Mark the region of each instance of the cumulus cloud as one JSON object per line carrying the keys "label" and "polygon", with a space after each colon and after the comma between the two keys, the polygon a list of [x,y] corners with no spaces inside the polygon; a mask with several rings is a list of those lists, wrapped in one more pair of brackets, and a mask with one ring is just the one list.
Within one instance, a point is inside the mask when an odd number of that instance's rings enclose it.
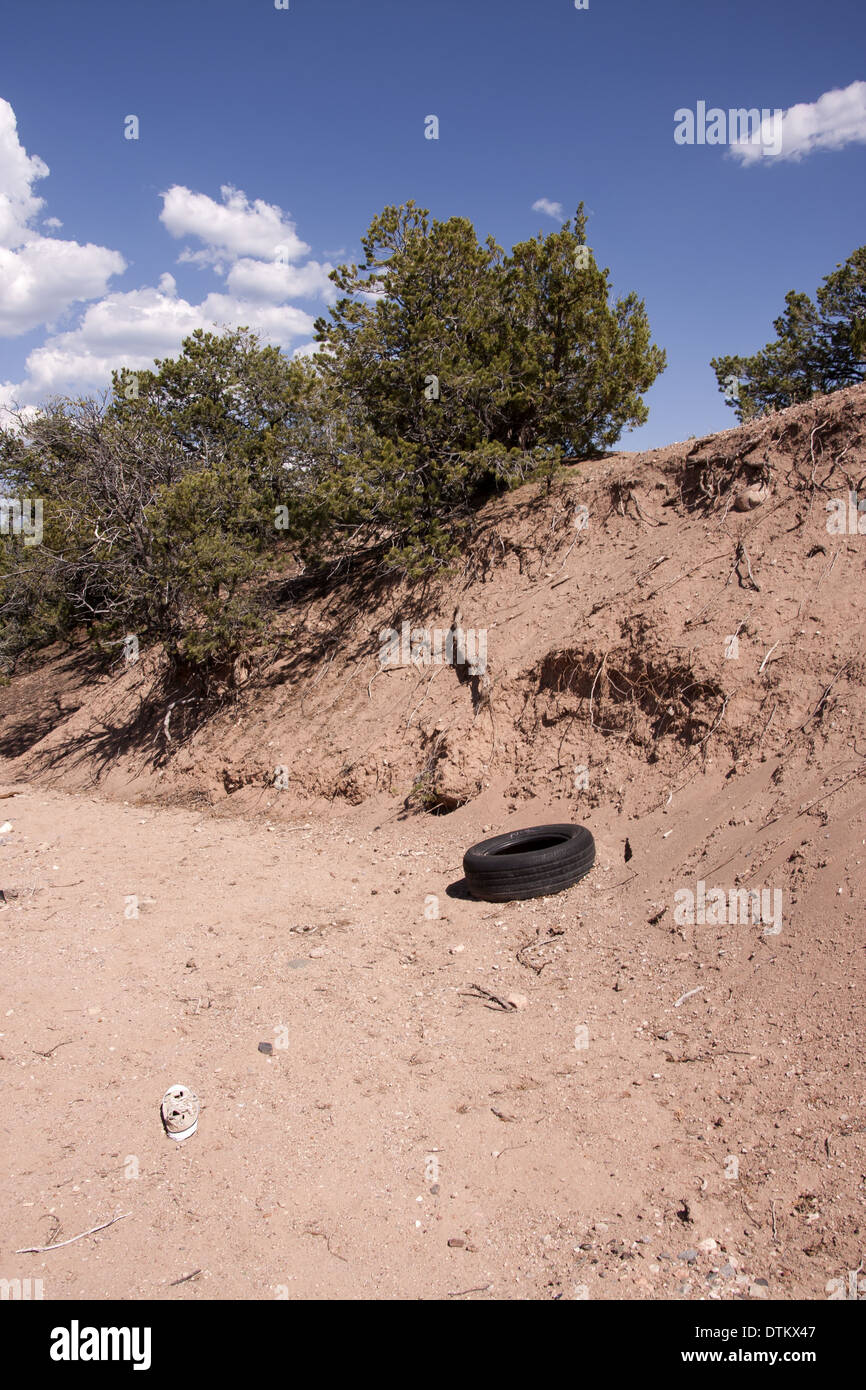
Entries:
{"label": "cumulus cloud", "polygon": [[37,156],[28,156],[19,140],[15,113],[9,102],[0,97],[0,191],[0,245],[13,248],[28,236],[30,225],[44,205],[44,200],[33,193],[33,186],[37,180],[47,177],[49,173],[47,165]]}
{"label": "cumulus cloud", "polygon": [[244,257],[235,262],[227,274],[227,287],[233,294],[258,300],[267,300],[278,303],[292,296],[304,298],[320,297],[331,302],[336,298],[336,288],[328,278],[332,265],[311,260],[299,268],[278,262],[257,260]]}
{"label": "cumulus cloud", "polygon": [[260,200],[250,201],[243,192],[228,185],[221,186],[222,203],[178,184],[162,194],[163,208],[159,219],[175,238],[193,236],[205,243],[205,250],[186,254],[186,260],[218,260],[221,255],[230,259],[251,256],[291,263],[308,254],[311,248],[298,237],[294,222],[278,207]]}
{"label": "cumulus cloud", "polygon": [[796,161],[818,150],[838,150],[850,144],[866,142],[866,81],[856,81],[843,89],[835,89],[822,94],[815,102],[795,104],[782,113],[780,136],[776,134],[772,115],[764,118],[759,134],[750,141],[741,141],[732,145],[732,153],[748,164],[770,157]]}
{"label": "cumulus cloud", "polygon": [[137,371],[152,368],[154,359],[175,356],[185,338],[198,328],[216,332],[243,324],[259,334],[262,339],[286,349],[298,337],[311,335],[315,319],[294,306],[265,304],[214,292],[196,306],[178,295],[173,277],[163,274],[159,287],[111,294],[87,308],[77,328],[49,337],[45,343],[31,351],[26,361],[27,379],[16,386],[11,383],[0,384],[0,404],[14,399],[23,405],[39,402],[54,394],[69,394],[99,391],[109,384],[112,371],[124,367]]}
{"label": "cumulus cloud", "polygon": [[[20,142],[14,110],[8,102],[0,98],[0,291],[0,335],[17,336],[50,322],[74,304],[103,296],[112,276],[122,273],[127,264],[119,253],[100,246],[42,236],[33,225],[45,202],[33,192],[34,184],[49,175],[49,169],[37,155],[29,156]],[[63,224],[53,217],[43,224],[57,229]]]}
{"label": "cumulus cloud", "polygon": [[532,208],[533,212],[539,212],[556,220],[563,221],[563,207],[561,203],[544,198],[540,198],[533,203]]}
{"label": "cumulus cloud", "polygon": [[104,294],[110,277],[125,270],[125,261],[118,253],[92,244],[83,245],[54,238],[34,238],[15,250],[0,248],[0,336],[17,336],[51,321],[74,302],[94,299]]}
{"label": "cumulus cloud", "polygon": [[[33,192],[34,184],[50,172],[41,159],[27,154],[18,138],[15,115],[8,102],[0,100],[0,311],[0,335],[15,336],[46,324],[49,336],[28,354],[24,380],[0,382],[0,413],[14,404],[28,409],[54,395],[100,392],[109,385],[112,371],[124,367],[135,371],[152,367],[154,359],[177,355],[185,338],[198,328],[218,332],[244,325],[265,341],[290,352],[309,352],[316,317],[286,301],[293,298],[333,301],[337,291],[329,279],[330,263],[304,259],[310,251],[286,211],[225,184],[220,201],[176,184],[163,193],[160,220],[171,236],[199,241],[199,249],[185,248],[178,260],[205,265],[225,283],[195,304],[180,294],[173,274],[163,272],[156,285],[109,293],[108,282],[127,268],[122,255],[104,247],[61,239],[35,231],[35,220],[54,234],[63,224],[55,217],[43,217],[44,200]],[[71,327],[55,323],[72,304],[90,302]]]}

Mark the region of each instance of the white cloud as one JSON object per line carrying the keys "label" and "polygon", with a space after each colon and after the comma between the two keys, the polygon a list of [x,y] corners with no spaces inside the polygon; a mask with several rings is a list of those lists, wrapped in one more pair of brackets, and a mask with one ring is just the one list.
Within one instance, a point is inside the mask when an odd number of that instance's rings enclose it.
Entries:
{"label": "white cloud", "polygon": [[[50,170],[38,156],[28,156],[19,140],[15,113],[8,101],[0,99],[0,292],[0,336],[17,336],[55,319],[73,304],[103,296],[112,276],[122,273],[127,264],[119,253],[100,246],[41,236],[33,225],[45,202],[32,191],[35,182],[48,176]],[[63,226],[55,217],[43,223],[50,228]]]}
{"label": "white cloud", "polygon": [[533,212],[539,212],[556,220],[563,221],[563,207],[561,203],[544,198],[540,198],[533,203],[532,208]]}
{"label": "white cloud", "polygon": [[28,236],[30,224],[44,205],[44,200],[33,193],[34,182],[49,175],[49,167],[37,156],[28,156],[18,137],[15,112],[9,102],[0,97],[0,191],[0,245],[13,248]]}
{"label": "white cloud", "polygon": [[105,293],[110,278],[124,271],[126,263],[118,253],[99,246],[49,238],[35,237],[16,250],[0,248],[0,335],[15,337],[53,320],[73,303],[97,298]]}
{"label": "white cloud", "polygon": [[243,192],[228,185],[221,186],[222,205],[204,194],[195,193],[186,187],[175,185],[162,195],[163,209],[159,218],[174,238],[193,236],[205,243],[206,250],[187,254],[183,258],[203,261],[219,259],[220,253],[232,260],[244,256],[254,256],[286,262],[300,260],[311,248],[299,238],[292,220],[278,207],[259,200],[251,203]]}
{"label": "white cloud", "polygon": [[295,339],[311,335],[315,319],[294,306],[265,304],[216,293],[209,294],[198,306],[178,296],[173,276],[162,275],[159,287],[112,294],[89,306],[77,328],[53,336],[30,353],[26,362],[27,376],[25,382],[0,384],[0,402],[37,403],[54,394],[72,394],[103,390],[110,383],[111,371],[124,366],[134,371],[152,368],[154,359],[176,355],[184,339],[198,328],[217,332],[240,325],[249,326],[264,340],[287,349]]}
{"label": "white cloud", "polygon": [[[100,392],[109,385],[112,371],[122,367],[138,370],[152,367],[154,359],[177,355],[185,338],[198,328],[218,332],[244,325],[289,353],[299,341],[308,350],[316,317],[286,301],[291,297],[335,301],[329,262],[302,261],[311,249],[299,238],[293,220],[282,209],[227,185],[221,189],[222,203],[177,184],[162,194],[161,222],[173,237],[194,237],[203,244],[199,250],[185,249],[179,259],[205,265],[225,281],[224,290],[210,292],[197,304],[179,295],[175,276],[164,272],[156,285],[108,293],[109,280],[127,269],[122,255],[107,248],[39,234],[34,223],[55,233],[63,224],[55,217],[43,218],[44,200],[33,193],[33,185],[50,173],[41,159],[28,155],[19,142],[14,110],[0,99],[0,315],[0,335],[17,336],[44,323],[49,336],[28,354],[24,380],[0,382],[0,412],[14,404],[29,408],[54,395]],[[70,305],[91,301],[71,327],[53,327]]]}
{"label": "white cloud", "polygon": [[336,299],[336,288],[328,278],[332,265],[311,260],[299,268],[278,262],[242,258],[234,263],[227,275],[227,287],[234,294],[252,299],[280,302],[291,296],[310,298],[319,296],[327,301]]}
{"label": "white cloud", "polygon": [[798,161],[816,150],[838,150],[849,144],[866,142],[866,81],[856,81],[843,89],[835,89],[822,94],[814,103],[799,103],[785,110],[781,117],[781,135],[774,141],[773,116],[764,119],[759,136],[751,141],[734,143],[731,148],[733,154],[747,164],[770,158]]}

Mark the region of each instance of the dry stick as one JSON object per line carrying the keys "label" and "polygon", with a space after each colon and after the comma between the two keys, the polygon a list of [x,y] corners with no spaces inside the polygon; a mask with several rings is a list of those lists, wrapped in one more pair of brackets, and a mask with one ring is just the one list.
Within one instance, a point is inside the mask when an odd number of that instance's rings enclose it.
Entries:
{"label": "dry stick", "polygon": [[859,769],[839,785],[799,810],[797,816],[803,815],[811,808],[841,789],[851,781],[860,776],[863,769]]}
{"label": "dry stick", "polygon": [[778,707],[778,701],[773,705],[773,709],[763,729],[759,740],[758,749],[760,750],[764,737],[774,717]]}
{"label": "dry stick", "polygon": [[660,565],[671,557],[667,555],[662,555],[652,562],[648,568],[637,575],[634,582],[637,584],[642,581],[645,576],[649,574]]}
{"label": "dry stick", "polygon": [[589,714],[591,727],[594,727],[592,708],[593,697],[596,684],[603,670],[609,653],[605,652],[601,664],[592,684],[589,700]]}
{"label": "dry stick", "polygon": [[428,681],[426,690],[420,701],[417,703],[407,719],[406,725],[407,729],[410,725],[414,716],[428,697],[432,684],[436,677],[444,667],[438,666]]}
{"label": "dry stick", "polygon": [[750,561],[744,543],[740,540],[737,547],[737,560],[735,568],[739,579],[742,585],[742,579],[739,573],[739,565],[744,559],[747,566],[748,577],[755,591],[760,592],[760,588],[753,576]]}
{"label": "dry stick", "polygon": [[840,676],[845,672],[850,664],[850,659],[841,666],[831,681],[827,686],[820,697],[813,711],[801,725],[795,730],[795,734],[801,732],[818,713],[831,689]]}
{"label": "dry stick", "polygon": [[[850,782],[861,775],[862,770],[864,769],[860,768],[852,774],[836,787],[821,796],[798,810],[795,817],[798,818],[814,806],[833,795],[840,790]],[[758,832],[777,822],[783,814],[780,810],[779,814],[773,817],[758,827]],[[716,869],[722,867],[722,865],[717,865]],[[723,861],[723,863],[731,862],[730,860]],[[736,857],[732,855],[731,858]]]}
{"label": "dry stick", "polygon": [[730,551],[725,551],[709,557],[680,576],[657,590],[653,591],[647,596],[647,600],[654,598],[680,582],[694,573],[708,563],[713,560],[726,557]]}
{"label": "dry stick", "polygon": [[32,1049],[36,1055],[39,1055],[45,1058],[49,1058],[56,1049],[62,1046],[71,1044],[70,1043],[75,1040],[66,1040],[54,1045],[52,1048],[46,1051],[42,1051],[37,1049]]}
{"label": "dry stick", "polygon": [[769,649],[760,666],[758,674],[762,673],[772,653],[776,648],[778,646],[781,639],[780,639]]}
{"label": "dry stick", "polygon": [[550,576],[547,578],[556,578],[556,576],[562,572],[572,551],[580,538],[580,531],[568,549],[561,566]]}
{"label": "dry stick", "polygon": [[[494,994],[477,984],[472,984],[469,991],[463,991],[459,992],[463,997],[475,997],[485,998],[500,1006],[504,1011],[513,1011],[516,1007],[514,1004]],[[474,991],[476,992],[474,996],[469,992]]]}
{"label": "dry stick", "polygon": [[812,465],[812,471],[810,479],[810,493],[809,510],[807,515],[806,522],[810,519],[814,503],[815,489],[815,474],[817,467],[817,461],[815,460],[813,444],[816,433],[821,429],[825,428],[830,422],[826,420],[824,423],[816,427],[812,431],[810,437],[810,453]]}
{"label": "dry stick", "polygon": [[202,1272],[200,1268],[191,1273],[178,1279],[170,1284],[170,1287],[174,1287],[189,1281],[194,1278]]}
{"label": "dry stick", "polygon": [[310,1236],[322,1238],[326,1239],[326,1247],[332,1256],[345,1263],[349,1263],[347,1258],[339,1254],[331,1248],[330,1237],[326,1232],[322,1231],[307,1230],[302,1234]]}
{"label": "dry stick", "polygon": [[674,1007],[678,1008],[685,1000],[694,995],[705,990],[705,987],[696,987],[696,988],[686,992],[680,996],[680,998],[675,1002]]}
{"label": "dry stick", "polygon": [[[829,564],[821,573],[810,598],[810,602],[815,596],[821,584],[826,576],[831,573],[840,552],[836,549]],[[806,601],[805,596],[798,608],[796,617],[799,618]]]}
{"label": "dry stick", "polygon": [[515,956],[519,963],[532,969],[537,974],[541,974],[542,970],[551,962],[545,961],[538,965],[534,964],[531,960],[523,960],[522,957],[523,952],[542,948],[554,944],[560,939],[559,934],[539,941],[537,940],[527,942],[516,951]]}
{"label": "dry stick", "polygon": [[14,1253],[45,1253],[71,1244],[103,1229],[131,1215],[131,1213],[124,1213],[90,1229],[74,1237],[64,1241],[41,1247],[28,1247],[18,1250]]}
{"label": "dry stick", "polygon": [[489,1290],[493,1287],[492,1283],[485,1286],[481,1286],[460,1291],[448,1292],[447,1297],[458,1297],[477,1292],[485,1292]]}

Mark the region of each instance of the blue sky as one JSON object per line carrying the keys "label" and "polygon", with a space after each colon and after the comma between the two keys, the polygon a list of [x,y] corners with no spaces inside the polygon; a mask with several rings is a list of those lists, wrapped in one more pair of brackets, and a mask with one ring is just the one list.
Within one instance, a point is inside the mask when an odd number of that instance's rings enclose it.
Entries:
{"label": "blue sky", "polygon": [[[593,0],[581,11],[569,0],[294,0],[278,11],[271,0],[151,0],[145,5],[48,2],[6,9],[0,67],[0,404],[98,390],[113,365],[139,366],[176,351],[183,336],[201,322],[250,323],[290,353],[310,341],[312,320],[325,309],[328,266],[358,255],[360,237],[381,207],[413,198],[440,219],[461,214],[505,247],[558,223],[533,205],[544,199],[570,214],[582,198],[589,212],[588,240],[618,295],[635,290],[646,302],[655,341],[668,351],[668,368],[648,395],[649,423],[621,439],[625,448],[644,448],[733,425],[708,363],[713,354],[753,351],[769,340],[787,289],[815,291],[822,278],[866,239],[866,83],[866,26],[864,0],[700,0]],[[783,152],[746,158],[723,145],[676,145],[674,112],[708,105],[785,111]],[[139,139],[124,139],[124,119],[139,117]],[[439,140],[424,139],[424,122],[438,115]]]}

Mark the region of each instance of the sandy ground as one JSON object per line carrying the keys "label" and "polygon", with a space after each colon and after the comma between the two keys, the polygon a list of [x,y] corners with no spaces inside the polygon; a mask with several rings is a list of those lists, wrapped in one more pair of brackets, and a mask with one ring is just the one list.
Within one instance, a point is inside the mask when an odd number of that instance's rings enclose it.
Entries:
{"label": "sandy ground", "polygon": [[[484,831],[483,806],[407,823],[358,813],[339,825],[292,829],[25,790],[3,803],[14,829],[2,836],[3,1031],[2,1276],[42,1277],[46,1298],[441,1298],[449,1295],[479,1298],[827,1298],[829,1282],[858,1267],[865,1244],[866,1117],[861,1068],[863,953],[845,926],[854,915],[841,865],[864,861],[863,803],[827,863],[828,879],[842,878],[840,910],[832,922],[809,917],[809,901],[777,937],[754,925],[673,930],[669,913],[649,924],[646,877],[664,900],[671,868],[711,845],[717,860],[742,836],[731,829],[732,796],[719,795],[712,825],[689,808],[636,825],[597,824],[597,869],[565,895],[524,903],[489,905],[462,896],[460,851]],[[164,1136],[158,1110],[163,1091],[177,1081],[192,1087],[203,1102],[198,1133],[179,1146]],[[100,1233],[48,1254],[14,1255],[19,1247],[63,1241],[124,1211],[126,1219]],[[567,818],[567,805],[525,807],[507,826]],[[527,1002],[507,1012],[471,994],[474,985]],[[752,793],[765,795],[770,766]],[[626,829],[634,857],[622,862]]]}
{"label": "sandy ground", "polygon": [[[866,477],[866,385],[714,437],[593,462],[550,491],[527,488],[484,509],[462,571],[434,590],[340,583],[324,595],[276,576],[273,597],[281,635],[216,711],[159,682],[159,652],[102,664],[79,644],[24,663],[0,691],[0,823],[0,1066],[3,1079],[0,1278],[43,1278],[45,1298],[824,1299],[844,1292],[866,1264],[866,1091],[863,1066],[866,761],[862,603],[866,534],[827,531],[826,503]],[[588,824],[598,845],[594,872],[562,896],[502,906],[471,900],[460,883],[463,850],[489,833],[557,820]],[[447,626],[455,616],[488,635],[487,684],[447,666],[378,670],[382,627]],[[779,921],[682,921],[676,896],[702,882],[729,895],[745,888],[782,896]],[[172,1083],[189,1085],[202,1100],[198,1133],[178,1146],[161,1129],[159,1101]],[[770,482],[754,510],[734,502],[764,471]],[[122,1213],[122,1221],[46,1254],[16,1251],[65,1242]]]}

